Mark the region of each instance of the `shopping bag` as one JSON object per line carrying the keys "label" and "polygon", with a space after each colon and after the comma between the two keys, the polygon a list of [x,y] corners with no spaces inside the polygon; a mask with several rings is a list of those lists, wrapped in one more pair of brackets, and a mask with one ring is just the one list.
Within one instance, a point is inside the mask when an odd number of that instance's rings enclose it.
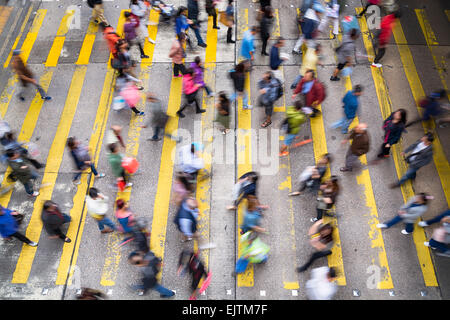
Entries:
{"label": "shopping bag", "polygon": [[113,98],[112,108],[114,111],[118,111],[122,110],[125,106],[125,99],[121,96],[117,96]]}
{"label": "shopping bag", "polygon": [[122,192],[125,190],[125,185],[126,185],[124,180],[122,179],[124,178],[118,178],[117,181],[117,186],[121,193]]}
{"label": "shopping bag", "polygon": [[235,272],[239,274],[245,272],[246,269],[249,263],[249,260],[242,258],[240,258],[237,262]]}
{"label": "shopping bag", "polygon": [[233,21],[227,15],[225,11],[220,11],[219,14],[219,22],[228,27],[231,27],[233,25]]}
{"label": "shopping bag", "polygon": [[130,174],[132,174],[136,172],[139,166],[139,162],[134,158],[130,157],[125,157],[124,159],[123,157],[122,164],[121,162],[123,168]]}

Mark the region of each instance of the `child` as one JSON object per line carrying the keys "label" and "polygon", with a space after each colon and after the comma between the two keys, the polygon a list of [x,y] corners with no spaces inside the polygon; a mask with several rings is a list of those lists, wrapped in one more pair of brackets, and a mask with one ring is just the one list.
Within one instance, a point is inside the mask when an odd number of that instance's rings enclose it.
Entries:
{"label": "child", "polygon": [[197,57],[196,55],[194,62],[191,63],[190,68],[193,69],[194,73],[194,81],[195,83],[200,85],[200,87],[204,88],[209,97],[213,96],[214,94],[209,87],[205,84],[204,79],[204,70],[203,63],[198,55]]}

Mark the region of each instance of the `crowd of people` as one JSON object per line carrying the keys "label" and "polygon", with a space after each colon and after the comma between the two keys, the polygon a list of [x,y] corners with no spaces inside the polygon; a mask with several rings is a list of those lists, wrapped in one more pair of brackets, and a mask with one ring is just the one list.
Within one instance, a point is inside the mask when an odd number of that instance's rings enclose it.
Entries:
{"label": "crowd of people", "polygon": [[[93,9],[92,20],[100,26],[112,56],[110,63],[117,73],[115,111],[127,106],[139,117],[145,114],[136,108],[141,96],[142,83],[133,72],[139,62],[129,53],[132,46],[138,46],[141,59],[148,59],[142,41],[156,42],[149,35],[147,26],[153,24],[148,19],[151,8],[160,11],[165,21],[174,21],[174,38],[169,54],[173,64],[173,78],[182,77],[184,102],[176,113],[179,118],[184,118],[184,110],[195,102],[196,114],[205,112],[198,99],[202,88],[210,98],[216,98],[217,120],[224,135],[230,132],[230,119],[234,100],[243,98],[243,111],[252,109],[245,86],[246,77],[252,72],[256,51],[255,34],[261,35],[261,55],[270,57],[269,68],[258,83],[258,106],[264,108],[265,118],[260,127],[266,128],[272,124],[272,114],[276,101],[284,95],[284,81],[279,67],[287,58],[282,51],[286,41],[280,36],[267,54],[267,48],[274,22],[273,8],[270,1],[261,1],[256,23],[245,32],[239,50],[239,61],[228,74],[234,90],[230,93],[221,90],[216,95],[204,80],[204,65],[198,55],[187,68],[184,61],[187,56],[186,46],[193,48],[188,30],[194,31],[198,47],[207,48],[201,34],[199,0],[187,0],[187,5],[176,9],[162,1],[130,0],[130,10],[124,13],[123,37],[107,22],[101,0],[87,1]],[[320,116],[319,106],[327,97],[325,84],[317,78],[315,69],[320,63],[321,47],[317,40],[318,34],[325,33],[330,21],[333,25],[333,37],[339,35],[340,1],[330,0],[325,7],[318,0],[303,0],[298,19],[302,33],[291,53],[303,56],[300,72],[292,85],[292,106],[287,106],[281,128],[285,133],[280,152],[281,157],[288,155],[307,118]],[[177,211],[174,222],[181,234],[182,242],[199,241],[198,251],[186,250],[181,252],[177,274],[182,275],[187,270],[193,276],[191,299],[195,299],[206,287],[198,288],[201,278],[207,285],[212,277],[200,257],[199,251],[213,248],[214,244],[202,242],[198,228],[199,209],[195,194],[197,180],[210,177],[201,155],[203,148],[201,143],[193,142],[178,149],[173,187]],[[151,250],[148,243],[149,232],[147,222],[134,214],[125,200],[119,199],[114,203],[116,223],[107,216],[111,203],[108,197],[94,186],[87,191],[86,200],[87,212],[97,224],[101,233],[119,232],[125,235],[122,245],[132,241],[137,248],[129,254],[128,262],[141,268],[142,282],[132,287],[142,295],[150,289],[157,291],[166,299],[176,293],[158,284],[157,275],[160,271],[161,261]],[[325,153],[316,163],[307,167],[300,175],[298,191],[291,192],[288,196],[299,196],[307,190],[317,197],[316,217],[311,218],[312,225],[308,232],[313,252],[309,260],[296,269],[303,273],[318,259],[330,255],[333,244],[333,225],[324,222],[323,215],[332,215],[340,192],[339,177],[335,175],[327,176],[326,172],[334,156]],[[258,173],[253,171],[240,176],[234,188],[229,210],[236,210],[244,199],[245,211],[240,234],[241,248],[234,274],[244,273],[249,263],[263,263],[268,260],[270,249],[261,236],[268,232],[261,226],[267,205],[261,204],[257,194]],[[351,172],[358,158],[370,151],[369,125],[362,122],[349,131],[350,125],[358,113],[359,98],[364,92],[364,86],[357,84],[342,99],[344,115],[330,128],[339,129],[345,137],[341,142],[349,146],[341,172]],[[395,110],[382,124],[385,133],[378,156],[370,164],[375,164],[390,157],[390,150],[406,132],[405,128],[421,121],[427,121],[440,115],[446,106],[442,104],[446,90],[437,90],[422,100],[419,105],[426,110],[423,116],[408,123],[406,109]],[[37,170],[46,166],[33,157],[15,137],[14,132],[4,122],[0,141],[4,148],[3,161],[11,167],[10,181],[20,181],[30,197],[38,196],[32,181],[38,178]],[[114,186],[118,191],[131,187],[131,175],[136,169],[127,158],[120,126],[113,125],[106,134],[108,161],[116,181]],[[409,180],[414,180],[417,171],[432,161],[434,133],[427,132],[423,137],[402,152],[408,167],[407,173],[390,187],[398,187]],[[402,206],[395,217],[376,227],[385,229],[404,221],[403,235],[413,233],[414,224],[427,210],[427,203],[434,197],[417,191],[415,196]],[[341,44],[336,49],[337,65],[329,81],[340,81],[339,76],[354,65],[355,43],[360,34],[359,28],[343,28],[344,32]],[[312,280],[307,282],[308,296],[312,299],[330,299],[336,291],[336,269],[325,267],[312,270]],[[98,179],[106,175],[97,171],[88,148],[74,136],[67,139],[67,146],[77,170],[72,179],[74,184],[79,185],[81,174],[89,170]],[[431,220],[419,222],[419,227],[426,227],[434,223],[443,223],[424,245],[437,250],[442,255],[450,256],[450,211],[448,210]],[[63,225],[71,222],[70,216],[62,212],[56,203],[49,200],[43,204],[42,221],[48,236],[71,242],[61,229]],[[170,116],[164,110],[163,103],[156,94],[148,92],[145,99],[150,106],[151,118],[143,127],[152,126],[154,135],[147,140],[158,142]],[[31,246],[38,246],[18,231],[24,215],[0,206],[0,234],[7,239],[14,237]],[[381,21],[381,29],[377,37],[377,52],[372,67],[379,68],[395,22],[401,15],[398,10],[384,16]],[[21,58],[19,49],[13,52],[12,67],[21,81],[22,87],[33,84],[45,100],[50,99]],[[226,8],[218,20],[227,27],[227,43],[236,43],[232,40],[235,11],[233,0],[226,0]],[[213,19],[213,28],[218,29],[217,5],[222,1],[205,0],[205,10]],[[179,142],[180,138],[164,133],[167,137]],[[361,18],[366,8],[354,19]],[[96,294],[82,294],[88,298]],[[368,1],[374,6],[378,1]],[[24,99],[21,92],[19,98]]]}

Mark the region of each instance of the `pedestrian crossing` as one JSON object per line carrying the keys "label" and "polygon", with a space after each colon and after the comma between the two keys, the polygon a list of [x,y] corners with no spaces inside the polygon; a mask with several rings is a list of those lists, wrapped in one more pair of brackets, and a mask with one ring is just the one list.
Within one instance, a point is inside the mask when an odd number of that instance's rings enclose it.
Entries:
{"label": "pedestrian crossing", "polygon": [[[65,100],[47,158],[39,194],[27,216],[26,236],[33,241],[43,240],[40,216],[43,201],[54,198],[58,183],[67,173],[61,169],[64,161],[70,161],[65,152],[67,138],[73,130],[75,115],[87,106],[80,104],[85,88],[90,85],[87,75],[92,60],[91,55],[97,41],[104,41],[96,24],[88,23],[77,59],[74,63]],[[160,150],[160,163],[153,164],[152,171],[141,174],[156,176],[155,190],[147,198],[154,201],[147,204],[151,223],[150,246],[157,256],[172,263],[178,253],[165,250],[169,238],[179,238],[169,227],[173,205],[170,200],[175,166],[173,155],[177,144],[164,136]],[[297,173],[292,170],[296,160],[292,154],[280,161],[276,189],[277,201],[287,200],[288,213],[282,213],[286,219],[283,227],[285,234],[278,235],[280,252],[292,254],[288,264],[280,266],[278,272],[282,274],[279,283],[273,284],[288,290],[303,290],[303,286],[294,273],[298,263],[298,249],[307,244],[298,242],[296,203],[284,196],[292,190],[294,177]],[[59,248],[57,268],[48,270],[55,277],[54,285],[59,286],[71,283],[74,267],[78,265],[80,252],[86,240],[85,225],[93,223],[86,215],[84,200],[87,190],[98,182],[92,174],[82,174],[81,182],[71,196],[70,214],[72,221],[66,235],[73,240]],[[357,193],[362,191],[369,231],[366,236],[370,244],[370,263],[378,266],[383,270],[382,279],[377,285],[377,289],[394,289],[396,284],[386,253],[396,248],[386,246],[382,233],[375,229],[384,210],[377,205],[372,170],[365,166],[356,177]],[[96,166],[107,166],[102,155],[107,152],[104,145],[104,133],[111,121],[110,110],[114,88],[115,76],[108,59],[105,63],[103,89],[89,107],[96,111],[89,135],[89,146]],[[258,121],[260,109],[243,110],[242,99],[238,99],[236,111],[236,178],[249,171],[260,169],[253,158],[257,147],[253,141],[262,139],[251,135],[260,134]],[[100,275],[97,286],[114,287],[124,262],[122,249],[117,246],[123,238],[115,232],[100,239],[105,242],[103,252],[94,252],[104,264],[96,267]],[[67,11],[61,18],[60,26],[54,36],[39,82],[45,90],[51,90],[60,73],[60,58],[73,14]],[[346,256],[346,237],[342,237],[342,226],[348,222],[335,217],[324,218],[335,227],[335,244],[327,263],[338,270],[338,284],[343,287],[355,285],[349,273],[353,266],[343,265],[351,259]],[[394,37],[413,98],[417,102],[425,93],[403,30],[400,23],[394,28]],[[11,284],[28,284],[35,262],[42,264],[38,257],[46,248],[21,245],[19,249],[12,276],[7,282]],[[151,90],[158,77],[170,77],[171,67],[163,75],[154,71],[154,54],[159,48],[158,25],[149,25],[149,37],[158,40],[156,45],[145,40],[144,52],[150,57],[141,61],[139,79],[143,79],[144,91]],[[210,148],[215,138],[212,134],[216,100],[209,98],[203,93],[202,103],[207,112],[202,114],[200,130],[196,133],[205,146],[204,160],[208,171],[212,171],[214,151]],[[230,214],[211,211],[213,177],[198,182],[196,194],[199,203],[200,217],[199,225],[201,237],[204,241],[210,238],[211,214]],[[324,115],[309,119],[312,143],[315,161],[329,151],[329,132],[324,122],[332,102],[326,100],[319,108]],[[422,243],[428,239],[424,229],[416,227],[413,236],[425,287],[438,287],[432,254]],[[218,31],[212,28],[212,17],[208,18],[206,36],[208,46],[205,53],[205,81],[215,92],[217,85],[217,53]],[[50,110],[43,110],[44,101],[37,92],[31,102],[18,135],[18,141],[32,141],[38,121]],[[182,125],[175,114],[181,104],[182,92],[182,79],[171,78],[167,108],[171,118],[166,127],[166,133],[173,133]],[[133,157],[141,156],[140,145],[143,141],[142,130],[143,118],[132,114],[127,126],[126,154]],[[447,203],[450,199],[449,166],[440,141],[436,138],[434,165]],[[382,117],[387,118],[393,108],[382,70],[370,68]],[[24,62],[31,55],[41,28],[46,26],[47,9],[39,9],[21,47]],[[0,112],[3,120],[13,116],[14,94],[19,84],[16,77],[11,77],[0,97]],[[415,13],[430,50],[438,43],[424,9],[417,9]],[[255,287],[258,277],[255,273],[265,271],[251,265],[244,274],[235,276],[237,289]],[[238,11],[237,39],[242,39],[242,34],[250,27],[248,8]],[[363,43],[368,55],[373,55],[373,49],[365,18],[360,20]],[[131,202],[136,193],[147,192],[144,187],[136,185],[124,192],[119,192],[115,198]],[[248,75],[245,86],[250,100],[255,106],[258,94],[253,88],[258,80]],[[393,151],[396,174],[400,177],[405,170],[404,162],[400,157],[400,146],[395,146]],[[243,219],[244,207],[241,203],[237,211],[236,234],[237,257],[240,253],[239,228]],[[287,84],[285,84],[285,94],[273,117],[279,120],[289,103]],[[273,38],[283,35],[283,26],[280,22],[281,13],[277,8]],[[12,190],[0,197],[0,205],[7,207],[18,192]],[[413,195],[412,185],[409,181],[401,190],[405,201]],[[203,250],[202,257],[208,267],[215,252]],[[16,49],[25,30],[25,21],[12,47]],[[350,77],[341,89],[340,95],[353,88]],[[263,238],[273,247],[278,245],[270,233]],[[149,20],[157,23],[160,14],[152,9]],[[118,33],[122,32],[124,20],[121,13],[117,28]],[[440,67],[436,68],[442,84],[447,85]],[[137,109],[147,111],[142,97]],[[326,73],[318,69],[319,79],[326,79]],[[3,67],[7,68],[10,63],[11,52]],[[436,130],[432,123],[423,129]],[[365,156],[361,158],[362,165],[368,165]],[[439,61],[432,52],[434,62],[438,67]],[[164,279],[166,264],[159,276]],[[289,69],[285,67],[282,71],[286,76]],[[272,200],[261,199],[262,204]],[[8,185],[5,178],[1,186]],[[357,118],[351,127],[359,123]],[[8,168],[4,176],[10,174]],[[361,70],[355,67],[355,73]]]}

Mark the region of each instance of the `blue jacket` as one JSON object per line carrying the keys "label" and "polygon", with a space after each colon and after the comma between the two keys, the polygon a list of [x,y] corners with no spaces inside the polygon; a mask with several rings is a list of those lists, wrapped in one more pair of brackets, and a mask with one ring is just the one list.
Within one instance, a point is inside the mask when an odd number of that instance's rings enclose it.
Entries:
{"label": "blue jacket", "polygon": [[279,54],[279,48],[275,46],[274,45],[271,49],[270,56],[270,66],[272,70],[277,70],[283,61],[280,57]]}
{"label": "blue jacket", "polygon": [[0,233],[3,238],[7,238],[16,232],[18,228],[16,221],[12,215],[11,214],[12,210],[7,209],[0,206],[0,209],[3,210],[4,214],[0,216]]}
{"label": "blue jacket", "polygon": [[181,17],[176,18],[175,29],[176,35],[181,34],[179,33],[184,32],[189,28],[189,24],[187,22],[187,18],[183,15],[179,16]]}
{"label": "blue jacket", "polygon": [[352,91],[351,90],[347,92],[347,93],[342,100],[344,104],[344,112],[346,116],[347,119],[351,119],[355,118],[357,109],[359,104],[358,97],[354,95]]}
{"label": "blue jacket", "polygon": [[252,35],[250,30],[246,30],[248,31],[245,31],[243,36],[241,48],[241,56],[248,60],[252,58],[251,57],[250,52],[254,52],[255,51],[254,42],[254,36]]}

